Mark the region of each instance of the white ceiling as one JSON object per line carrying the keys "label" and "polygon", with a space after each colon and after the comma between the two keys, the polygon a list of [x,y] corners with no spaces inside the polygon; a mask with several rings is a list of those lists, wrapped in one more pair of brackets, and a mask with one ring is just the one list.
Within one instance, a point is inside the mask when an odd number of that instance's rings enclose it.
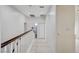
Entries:
{"label": "white ceiling", "polygon": [[[27,16],[32,17],[29,15],[33,14],[31,15],[35,15],[35,17],[40,17],[40,15],[47,15],[47,14],[49,11],[51,6],[49,5],[12,5],[12,7],[17,9],[19,11]],[[40,8],[41,6],[42,8]],[[43,8],[43,7],[44,7],[45,8]]]}

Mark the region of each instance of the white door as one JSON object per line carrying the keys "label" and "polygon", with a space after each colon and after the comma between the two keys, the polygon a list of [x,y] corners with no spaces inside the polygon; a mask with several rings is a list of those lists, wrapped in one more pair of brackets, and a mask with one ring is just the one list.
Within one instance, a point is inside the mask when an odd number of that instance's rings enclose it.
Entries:
{"label": "white door", "polygon": [[39,25],[38,23],[37,30],[37,38],[40,39],[45,39],[45,24],[44,23],[40,23]]}

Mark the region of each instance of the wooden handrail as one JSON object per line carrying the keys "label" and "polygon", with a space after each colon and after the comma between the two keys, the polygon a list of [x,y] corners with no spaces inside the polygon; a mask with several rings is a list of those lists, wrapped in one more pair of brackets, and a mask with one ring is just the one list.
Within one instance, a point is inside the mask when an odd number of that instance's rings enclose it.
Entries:
{"label": "wooden handrail", "polygon": [[2,43],[1,44],[1,48],[2,48],[14,41],[18,39],[16,38],[19,38],[28,33],[31,31],[32,31],[32,29],[30,30],[25,32],[9,40]]}

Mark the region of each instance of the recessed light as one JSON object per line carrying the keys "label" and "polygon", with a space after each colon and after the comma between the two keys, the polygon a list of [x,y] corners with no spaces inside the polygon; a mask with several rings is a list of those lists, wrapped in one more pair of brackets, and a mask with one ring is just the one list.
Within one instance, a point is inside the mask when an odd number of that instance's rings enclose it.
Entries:
{"label": "recessed light", "polygon": [[35,15],[31,14],[30,15],[31,17],[35,17]]}
{"label": "recessed light", "polygon": [[40,6],[40,8],[44,8],[44,6]]}

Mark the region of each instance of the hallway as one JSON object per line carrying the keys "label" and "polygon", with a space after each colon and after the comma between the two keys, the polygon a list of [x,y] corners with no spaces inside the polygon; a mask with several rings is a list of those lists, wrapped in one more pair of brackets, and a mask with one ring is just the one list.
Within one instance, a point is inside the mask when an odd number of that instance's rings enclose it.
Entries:
{"label": "hallway", "polygon": [[64,5],[60,6],[62,5],[2,5],[4,6],[0,6],[0,13],[1,31],[0,29],[1,33],[0,35],[1,43],[1,53],[76,53],[74,52],[78,53],[79,51],[79,39],[78,41],[79,33],[79,20],[78,22],[79,18],[79,6],[69,5],[68,6]]}

